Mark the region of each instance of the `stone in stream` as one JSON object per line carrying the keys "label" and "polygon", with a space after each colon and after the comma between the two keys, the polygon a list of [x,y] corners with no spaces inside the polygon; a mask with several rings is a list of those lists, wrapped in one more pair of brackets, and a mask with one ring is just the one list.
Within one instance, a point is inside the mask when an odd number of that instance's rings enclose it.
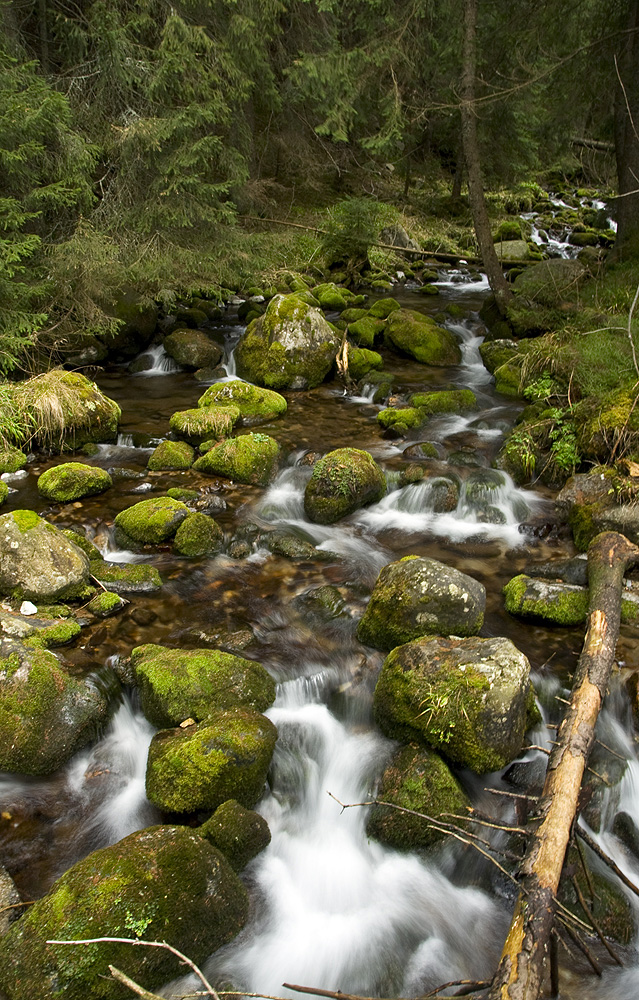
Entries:
{"label": "stone in stream", "polygon": [[325,379],[332,367],[341,338],[319,310],[308,305],[295,294],[275,296],[270,302],[264,315],[252,321],[237,345],[235,353],[238,374],[251,382],[274,389],[303,389],[316,387]]}
{"label": "stone in stream", "polygon": [[185,441],[178,441],[164,440],[156,447],[148,460],[147,467],[150,471],[179,471],[191,468],[195,457],[195,452],[193,447]]}
{"label": "stone in stream", "polygon": [[[376,798],[385,802],[437,819],[442,816],[442,822],[450,822],[445,814],[465,812],[470,804],[470,800],[448,766],[436,752],[412,743],[397,750],[384,771]],[[427,819],[380,805],[374,805],[368,815],[367,834],[392,848],[412,851],[428,847],[446,837],[446,833],[432,828]]]}
{"label": "stone in stream", "polygon": [[95,739],[108,718],[108,704],[106,696],[90,679],[79,679],[68,674],[54,654],[44,649],[13,643],[11,653],[0,661],[0,770],[38,776],[50,774],[64,765],[75,752]]}
{"label": "stone in stream", "polygon": [[245,924],[248,914],[248,893],[224,856],[196,831],[180,826],[155,826],[133,833],[114,845],[100,849],[74,865],[56,881],[48,894],[31,906],[0,942],[0,983],[9,1000],[54,1000],[63,996],[67,1000],[108,1000],[125,995],[108,973],[111,964],[151,990],[182,973],[178,960],[165,949],[109,943],[75,947],[46,944],[48,940],[77,940],[99,937],[119,937],[166,941],[201,965],[210,954],[232,939]]}
{"label": "stone in stream", "polygon": [[197,829],[198,833],[221,851],[225,856],[235,871],[239,872],[270,843],[271,836],[267,821],[258,813],[246,809],[233,799],[229,799],[221,804],[210,818]]}
{"label": "stone in stream", "polygon": [[400,309],[392,312],[387,320],[385,336],[392,346],[411,356],[421,363],[436,366],[447,366],[459,364],[461,360],[461,350],[453,334],[448,330],[437,325],[431,317],[413,310]]}
{"label": "stone in stream", "polygon": [[450,760],[479,774],[502,768],[520,754],[533,694],[529,679],[530,665],[526,657],[507,639],[498,637],[486,639],[475,637],[465,639],[433,637],[409,642],[392,650],[384,663],[375,689],[374,708],[375,717],[383,732],[391,738],[417,741],[433,748]]}
{"label": "stone in stream", "polygon": [[[520,574],[508,582],[504,588],[505,607],[508,612],[515,616],[552,625],[569,626],[584,624],[588,618],[589,591],[587,586],[574,585],[564,581],[544,579]],[[639,623],[639,591],[624,590],[621,596],[621,623],[635,625]]]}
{"label": "stone in stream", "polygon": [[362,348],[372,348],[376,340],[381,340],[386,326],[386,321],[369,314],[362,317],[348,324],[348,332],[349,338]]}
{"label": "stone in stream", "polygon": [[129,547],[131,542],[142,544],[158,544],[173,538],[183,520],[191,513],[185,504],[168,497],[159,497],[140,502],[120,512],[114,519],[116,542]]}
{"label": "stone in stream", "polygon": [[240,416],[240,409],[235,406],[217,406],[212,405],[205,407],[199,407],[173,413],[169,421],[170,429],[177,435],[194,444],[210,439],[218,440],[229,435]]}
{"label": "stone in stream", "polygon": [[327,454],[316,463],[305,490],[304,509],[310,520],[319,524],[331,524],[365,505],[379,501],[386,494],[386,481],[383,471],[367,451],[351,448],[340,448]]}
{"label": "stone in stream", "polygon": [[243,425],[249,425],[272,419],[285,413],[287,409],[286,399],[278,393],[240,380],[233,380],[211,385],[198,400],[198,407],[207,408],[212,406],[237,408]]}
{"label": "stone in stream", "polygon": [[383,359],[379,353],[365,348],[351,347],[348,352],[348,372],[352,379],[359,380],[371,371],[375,369],[381,369],[383,365]]}
{"label": "stone in stream", "polygon": [[213,475],[219,475],[241,483],[266,486],[276,474],[280,449],[278,442],[268,435],[259,433],[250,433],[234,438],[230,438],[215,445],[194,463],[193,470]]}
{"label": "stone in stream", "polygon": [[146,792],[150,801],[165,812],[190,813],[202,809],[215,809],[228,798],[234,798],[247,808],[252,807],[262,795],[277,736],[277,730],[270,720],[252,709],[241,707],[216,712],[200,725],[195,724],[182,728],[162,730],[155,735],[149,748],[146,778]]}
{"label": "stone in stream", "polygon": [[426,635],[444,635],[467,636],[476,634],[482,626],[487,592],[482,584],[465,574],[436,560],[424,557],[408,556],[384,567],[380,572],[368,605],[356,631],[359,640],[367,645],[386,650]]}
{"label": "stone in stream", "polygon": [[40,475],[37,480],[38,493],[47,499],[59,502],[67,502],[102,493],[112,486],[112,477],[103,469],[76,462],[69,462],[52,467]]}
{"label": "stone in stream", "polygon": [[213,555],[221,549],[224,537],[222,529],[213,518],[201,512],[195,512],[189,514],[180,525],[173,540],[173,549],[177,554],[191,558],[205,557]]}
{"label": "stone in stream", "polygon": [[17,510],[0,516],[0,592],[6,594],[17,592],[23,597],[40,603],[86,596],[89,577],[89,561],[86,555],[58,529],[30,510]]}
{"label": "stone in stream", "polygon": [[163,345],[167,354],[183,367],[191,370],[217,366],[222,358],[222,351],[218,344],[211,340],[207,334],[197,329],[178,329],[168,335],[164,340]]}
{"label": "stone in stream", "polygon": [[134,648],[131,655],[131,663],[140,698],[142,710],[149,721],[156,727],[174,726],[191,717],[199,722],[220,709],[242,706],[264,712],[275,700],[275,681],[261,664],[220,650],[208,649],[169,649],[152,643]]}
{"label": "stone in stream", "polygon": [[0,474],[9,473],[14,473],[24,468],[27,463],[27,455],[19,449],[7,444],[0,446]]}

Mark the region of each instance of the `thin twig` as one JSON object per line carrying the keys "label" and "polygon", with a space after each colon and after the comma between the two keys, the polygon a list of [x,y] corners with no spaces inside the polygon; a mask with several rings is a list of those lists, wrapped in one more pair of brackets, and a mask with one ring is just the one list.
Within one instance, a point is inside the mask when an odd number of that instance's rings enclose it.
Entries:
{"label": "thin twig", "polygon": [[602,972],[601,968],[585,943],[575,931],[560,917],[558,917],[561,923],[563,928],[572,940],[582,952],[591,966],[593,970],[598,977],[602,977]]}
{"label": "thin twig", "polygon": [[588,846],[605,862],[624,884],[634,893],[639,897],[639,889],[625,874],[614,861],[596,842],[587,832],[580,827],[576,827],[576,833],[583,841]]}
{"label": "thin twig", "polygon": [[109,970],[113,979],[127,987],[133,992],[145,1000],[163,1000],[158,995],[147,990],[114,966],[109,964]]}
{"label": "thin twig", "polygon": [[573,876],[571,881],[580,904],[586,916],[591,923],[599,939],[614,961],[621,967],[623,967],[623,963],[619,957],[605,937],[601,929],[585,899],[581,890],[575,877]]}

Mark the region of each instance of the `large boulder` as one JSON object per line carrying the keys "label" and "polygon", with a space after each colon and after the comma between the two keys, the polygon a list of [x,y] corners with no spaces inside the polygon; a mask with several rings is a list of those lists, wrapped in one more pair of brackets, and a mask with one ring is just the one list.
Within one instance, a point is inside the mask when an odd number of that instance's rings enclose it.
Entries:
{"label": "large boulder", "polygon": [[164,340],[163,345],[166,353],[180,365],[188,369],[213,368],[219,364],[222,358],[222,349],[202,331],[190,329],[178,329],[168,335]]}
{"label": "large boulder", "polygon": [[275,295],[264,315],[252,321],[237,346],[235,353],[238,374],[251,382],[274,389],[303,389],[316,387],[325,379],[333,365],[340,338],[319,310],[307,305],[297,295]]}
{"label": "large boulder", "polygon": [[141,544],[159,544],[173,537],[184,519],[190,514],[189,508],[183,503],[168,497],[159,497],[140,502],[120,512],[115,518],[116,538],[125,544],[131,541]]}
{"label": "large boulder", "polygon": [[238,409],[243,424],[248,425],[272,419],[286,412],[287,404],[285,398],[278,393],[240,380],[233,380],[214,384],[207,389],[198,401],[198,407],[233,407]]}
{"label": "large boulder", "polygon": [[575,295],[581,280],[588,273],[585,267],[580,261],[564,258],[553,258],[527,267],[525,271],[517,277],[514,283],[514,290],[518,295],[543,306],[554,307],[560,305],[564,299]]}
{"label": "large boulder", "polygon": [[52,602],[60,599],[84,596],[89,578],[89,561],[86,555],[58,529],[30,510],[17,510],[0,516],[0,592],[6,594],[16,591],[27,599]]}
{"label": "large boulder", "polygon": [[275,683],[262,664],[219,650],[203,649],[184,650],[167,648],[150,643],[133,649],[131,656],[131,663],[140,696],[142,710],[151,723],[158,728],[175,726],[190,716],[200,722],[219,710],[239,706],[249,707],[263,713],[275,699]]}
{"label": "large boulder", "polygon": [[173,441],[168,439],[161,442],[150,455],[147,466],[150,471],[161,471],[186,470],[192,466],[195,456],[194,448],[185,441]]}
{"label": "large boulder", "polygon": [[374,700],[375,718],[385,734],[393,738],[414,740],[432,747],[452,761],[479,773],[493,771],[503,767],[521,752],[531,694],[528,659],[508,639],[497,637],[488,639],[473,637],[468,639],[431,637],[417,640],[395,648],[385,660],[375,689]]}
{"label": "large boulder", "polygon": [[414,310],[401,309],[391,312],[387,320],[385,335],[391,345],[414,358],[421,363],[434,366],[447,366],[459,364],[461,360],[461,350],[453,334],[445,328],[438,326],[432,318]]}
{"label": "large boulder", "polygon": [[0,661],[0,770],[39,776],[49,774],[63,766],[75,752],[93,740],[108,719],[108,704],[104,693],[93,682],[68,675],[54,654],[44,649],[22,647],[16,644],[10,655]]}
{"label": "large boulder", "polygon": [[426,635],[444,635],[467,636],[476,634],[482,626],[487,594],[483,585],[467,575],[434,559],[423,557],[408,556],[384,567],[380,572],[367,608],[358,626],[357,635],[363,643],[386,650]]}
{"label": "large boulder", "polygon": [[[389,847],[411,851],[428,847],[448,835],[444,832],[433,828],[427,818],[437,819],[443,814],[443,821],[447,822],[445,814],[464,812],[470,804],[468,797],[446,763],[433,750],[413,744],[398,748],[384,771],[376,799],[401,808],[396,809],[376,804],[368,814],[367,833]],[[412,814],[416,812],[424,814],[423,818]]]}
{"label": "large boulder", "polygon": [[52,467],[39,476],[37,482],[38,492],[47,499],[59,502],[67,502],[102,493],[112,486],[112,479],[108,472],[100,468],[76,462],[70,462]]}
{"label": "large boulder", "polygon": [[91,381],[80,373],[57,368],[15,385],[12,393],[13,403],[18,412],[26,415],[35,429],[33,440],[40,446],[58,451],[75,450],[87,443],[116,440],[121,410],[117,403],[108,397]]}
{"label": "large boulder", "polygon": [[269,435],[258,433],[250,433],[234,438],[230,438],[217,444],[198,459],[194,464],[194,470],[231,479],[237,482],[266,486],[276,474],[280,448],[278,443]]}
{"label": "large boulder", "polygon": [[310,520],[320,524],[331,524],[367,504],[379,501],[386,494],[386,481],[383,471],[367,451],[351,448],[341,448],[327,454],[315,464],[311,477],[306,487],[304,498],[305,511]]}
{"label": "large boulder", "polygon": [[530,249],[528,243],[522,239],[513,239],[496,242],[494,248],[498,259],[507,261],[526,260],[530,257]]}
{"label": "large boulder", "polygon": [[46,944],[50,940],[77,940],[100,937],[121,937],[165,941],[201,965],[209,955],[233,938],[245,924],[248,913],[248,898],[246,890],[222,854],[196,832],[185,827],[155,826],[133,833],[116,844],[94,852],[64,873],[46,896],[33,904],[0,942],[0,982],[8,1000],[88,1000],[115,1000],[130,995],[109,976],[110,964],[151,990],[182,973],[183,967],[168,950],[111,943],[75,947]]}
{"label": "large boulder", "polygon": [[267,717],[249,708],[233,708],[212,714],[205,723],[182,728],[162,730],[155,735],[149,748],[146,779],[146,790],[149,800],[164,811],[182,813],[205,809],[213,810],[231,797],[247,808],[252,807],[262,795],[277,736],[277,729]]}

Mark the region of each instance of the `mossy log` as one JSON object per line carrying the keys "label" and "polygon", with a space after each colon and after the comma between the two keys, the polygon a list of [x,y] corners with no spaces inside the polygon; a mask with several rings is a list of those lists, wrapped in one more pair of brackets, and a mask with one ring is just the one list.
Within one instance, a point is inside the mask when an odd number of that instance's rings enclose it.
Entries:
{"label": "mossy log", "polygon": [[537,825],[521,868],[520,893],[488,1000],[537,1000],[543,984],[545,962],[555,910],[555,900],[572,826],[575,819],[582,780],[593,741],[595,726],[607,687],[619,632],[622,587],[625,570],[639,560],[639,548],[618,533],[604,532],[595,537],[588,548],[589,614],[587,630],[574,678],[570,702],[558,731],[556,741],[549,759],[544,787],[536,817]]}

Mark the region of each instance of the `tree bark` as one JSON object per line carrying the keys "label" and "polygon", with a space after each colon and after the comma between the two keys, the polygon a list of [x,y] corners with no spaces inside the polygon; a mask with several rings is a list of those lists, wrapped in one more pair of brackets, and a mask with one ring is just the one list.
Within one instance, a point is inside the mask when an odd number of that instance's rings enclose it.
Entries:
{"label": "tree bark", "polygon": [[619,261],[639,257],[639,74],[637,68],[639,64],[639,0],[631,0],[628,7],[627,33],[616,58],[617,84],[615,99],[615,151],[617,167],[619,198],[616,202],[617,236],[613,253],[614,259]]}
{"label": "tree bark", "polygon": [[462,53],[461,99],[462,141],[466,167],[469,198],[475,231],[484,267],[499,310],[503,315],[512,294],[503,274],[502,267],[495,251],[484,195],[477,129],[475,102],[476,53],[477,43],[477,0],[464,0],[464,31]]}
{"label": "tree bark", "polygon": [[555,909],[555,900],[571,829],[577,810],[579,794],[589,752],[594,739],[594,729],[607,687],[619,631],[621,597],[624,573],[629,566],[639,561],[639,548],[618,533],[606,532],[595,537],[588,548],[589,614],[587,630],[574,678],[570,702],[558,731],[555,745],[550,756],[537,817],[539,824],[533,836],[521,869],[521,887],[510,928],[488,1000],[537,1000],[543,983],[545,962]]}

